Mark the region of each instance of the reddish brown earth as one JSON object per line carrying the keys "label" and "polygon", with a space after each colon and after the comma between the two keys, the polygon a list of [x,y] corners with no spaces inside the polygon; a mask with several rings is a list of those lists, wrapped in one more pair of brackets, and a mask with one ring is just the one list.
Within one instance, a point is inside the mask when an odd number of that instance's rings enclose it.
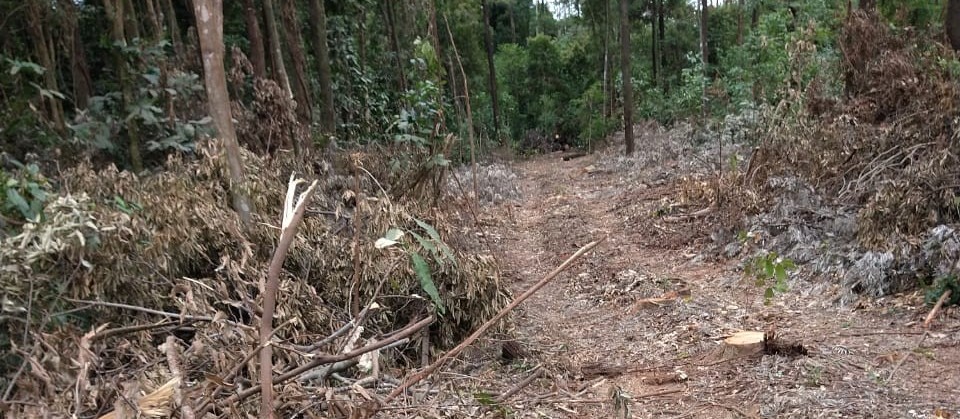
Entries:
{"label": "reddish brown earth", "polygon": [[[839,289],[826,278],[791,281],[790,290],[765,306],[762,291],[736,267],[739,261],[714,260],[700,256],[713,228],[712,215],[669,220],[655,214],[659,207],[676,195],[670,182],[631,181],[604,166],[596,154],[565,162],[556,153],[513,164],[522,187],[522,201],[485,208],[481,222],[496,225],[487,233],[504,269],[503,277],[517,296],[585,244],[606,236],[606,241],[518,308],[513,317],[513,335],[525,354],[506,365],[492,363],[459,378],[495,396],[518,384],[538,364],[544,373],[487,415],[507,414],[511,417],[565,417],[569,418],[658,417],[677,418],[804,417],[935,418],[938,411],[960,416],[960,310],[954,307],[941,312],[927,332],[920,326],[929,310],[919,293],[864,300],[844,308],[834,302]],[[733,354],[721,344],[724,337],[741,330],[773,331],[780,342],[803,345],[807,355]],[[640,299],[665,296],[658,303],[638,304]]]}

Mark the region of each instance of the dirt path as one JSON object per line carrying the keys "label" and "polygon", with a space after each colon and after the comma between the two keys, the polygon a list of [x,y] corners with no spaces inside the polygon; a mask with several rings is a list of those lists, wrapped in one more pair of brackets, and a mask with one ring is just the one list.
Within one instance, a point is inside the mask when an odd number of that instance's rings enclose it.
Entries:
{"label": "dirt path", "polygon": [[[507,403],[521,417],[617,418],[613,395],[618,391],[633,398],[625,404],[633,417],[933,417],[938,407],[960,415],[960,318],[956,309],[947,312],[925,338],[917,324],[927,312],[917,295],[901,296],[841,309],[828,297],[834,289],[829,283],[794,281],[789,292],[764,306],[763,292],[736,269],[736,261],[712,261],[699,255],[711,232],[708,224],[694,219],[672,223],[654,215],[663,198],[674,194],[669,183],[656,178],[630,182],[612,171],[605,171],[596,154],[564,162],[555,154],[515,164],[522,188],[522,202],[492,208],[484,217],[498,219],[494,234],[498,236],[505,279],[517,293],[530,286],[587,242],[607,235],[607,242],[521,306],[515,314],[516,338],[527,351],[526,366],[542,363],[548,372]],[[805,356],[757,355],[732,357],[718,344],[725,335],[740,330],[767,330],[773,328],[784,341],[800,342],[809,353]],[[668,296],[661,304],[638,304],[639,299]]]}

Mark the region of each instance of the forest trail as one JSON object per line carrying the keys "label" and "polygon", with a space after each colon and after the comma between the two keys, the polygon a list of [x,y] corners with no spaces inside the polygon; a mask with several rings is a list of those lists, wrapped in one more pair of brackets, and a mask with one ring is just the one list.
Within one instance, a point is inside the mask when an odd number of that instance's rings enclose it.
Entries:
{"label": "forest trail", "polygon": [[[490,207],[483,217],[496,220],[493,236],[506,282],[516,295],[531,286],[586,243],[606,236],[607,240],[523,304],[513,314],[514,336],[527,353],[521,363],[528,367],[541,363],[547,372],[505,404],[522,417],[733,417],[934,417],[935,408],[960,409],[960,332],[955,314],[943,320],[924,337],[919,326],[928,309],[912,294],[840,309],[829,297],[831,285],[792,281],[791,290],[765,306],[762,291],[737,268],[737,261],[705,257],[700,253],[712,231],[696,219],[668,221],[651,215],[675,189],[664,179],[627,180],[613,170],[604,170],[600,153],[564,162],[557,153],[515,163],[522,192],[521,201]],[[799,343],[809,352],[804,356],[747,355],[729,356],[720,343],[725,335],[741,330],[771,330],[784,341]],[[637,218],[654,219],[654,228],[664,233],[655,237],[635,227]],[[504,391],[525,376],[513,370],[501,382]],[[628,396],[629,416],[615,406],[615,393]],[[663,298],[646,304],[640,300]],[[659,162],[667,170],[670,162]]]}

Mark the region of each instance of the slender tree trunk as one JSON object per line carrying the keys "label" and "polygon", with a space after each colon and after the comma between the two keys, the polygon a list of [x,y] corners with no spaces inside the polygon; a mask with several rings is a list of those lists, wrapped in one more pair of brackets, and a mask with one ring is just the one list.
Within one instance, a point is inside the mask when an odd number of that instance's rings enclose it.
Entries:
{"label": "slender tree trunk", "polygon": [[142,22],[138,17],[132,0],[122,0],[124,3],[123,15],[125,23],[125,33],[131,40],[141,38],[141,30],[140,26]]}
{"label": "slender tree trunk", "polygon": [[[133,93],[126,61],[120,49],[127,45],[125,30],[124,0],[105,0],[103,4],[108,18],[111,22],[111,33],[114,43],[118,45],[113,48],[114,61],[121,89],[121,96],[124,111],[133,104]],[[129,144],[129,151],[131,166],[134,172],[138,174],[143,171],[143,164],[140,147],[139,129],[136,118],[127,118],[125,122]]]}
{"label": "slender tree trunk", "polygon": [[181,61],[185,59],[185,50],[175,10],[172,3],[172,0],[162,0],[162,3],[165,10],[165,14],[167,29],[170,33],[173,46],[178,61]]}
{"label": "slender tree trunk", "polygon": [[395,16],[393,5],[394,0],[384,0],[384,11],[388,28],[387,29],[390,41],[392,51],[394,55],[396,67],[398,86],[400,92],[404,92],[407,90],[406,85],[406,81],[403,69],[401,54],[397,32]]}
{"label": "slender tree trunk", "polygon": [[267,68],[263,37],[260,26],[255,0],[244,0],[244,15],[247,34],[250,44],[250,48],[249,55],[253,69],[254,77],[263,79],[267,79]]}
{"label": "slender tree trunk", "polygon": [[495,138],[500,141],[499,124],[499,117],[500,113],[497,86],[494,55],[495,48],[492,36],[492,31],[490,25],[490,9],[487,0],[482,0],[482,5],[484,17],[484,37],[488,66],[488,81],[490,92],[493,117],[494,131]]}
{"label": "slender tree trunk", "polygon": [[[233,205],[244,225],[249,225],[253,209],[246,192],[239,147],[231,115],[230,101],[224,66],[224,56],[222,0],[194,0],[194,10],[197,17],[197,26],[204,70],[204,78],[210,114],[218,136],[223,141]],[[272,407],[272,403],[268,403],[264,394],[264,406]]]}
{"label": "slender tree trunk", "polygon": [[960,0],[949,0],[948,2],[945,19],[945,26],[949,41],[954,50],[960,50]]}
{"label": "slender tree trunk", "polygon": [[87,109],[90,96],[92,95],[92,81],[86,59],[84,45],[79,31],[78,16],[76,5],[73,0],[61,0],[59,4],[65,12],[65,26],[64,31],[68,38],[65,43],[68,49],[71,71],[71,78],[73,90],[74,106],[77,109]]}
{"label": "slender tree trunk", "polygon": [[700,6],[701,10],[700,19],[700,43],[701,61],[703,68],[703,81],[701,101],[701,117],[703,122],[706,123],[707,107],[707,86],[709,78],[708,59],[708,48],[707,39],[708,31],[708,9],[707,0],[700,0]]}
{"label": "slender tree trunk", "polygon": [[[27,8],[28,16],[27,28],[34,43],[34,51],[40,65],[44,67],[43,77],[45,90],[60,93],[57,77],[58,72],[54,51],[49,44],[50,36],[46,29],[51,26],[45,19],[49,6],[46,2],[35,0],[28,0]],[[47,109],[46,116],[50,121],[57,132],[63,136],[66,132],[66,127],[62,101],[51,94],[43,99]]]}
{"label": "slender tree trunk", "polygon": [[629,0],[620,0],[620,13],[621,67],[623,98],[623,109],[624,135],[627,155],[632,155],[635,149],[633,130],[633,106],[634,108],[632,85],[630,54]]}
{"label": "slender tree trunk", "polygon": [[311,23],[313,38],[313,46],[319,79],[321,99],[320,119],[321,129],[328,134],[336,133],[335,114],[332,86],[332,73],[330,65],[329,48],[327,34],[325,6],[323,0],[310,0]]}
{"label": "slender tree trunk", "polygon": [[[283,31],[294,72],[294,76],[292,85],[297,104],[297,112],[301,119],[306,123],[312,122],[313,116],[309,82],[306,75],[306,59],[299,21],[294,8],[293,0],[281,0],[281,20],[283,24]],[[309,147],[309,143],[304,145]]]}
{"label": "slender tree trunk", "polygon": [[515,44],[519,44],[518,36],[517,31],[515,19],[515,10],[516,4],[512,3],[508,5],[508,12],[509,22],[511,30],[511,41]]}
{"label": "slender tree trunk", "polygon": [[604,108],[604,116],[608,118],[614,115],[615,101],[613,91],[613,75],[610,42],[610,34],[613,30],[610,17],[610,0],[604,0],[605,15],[604,24],[604,67],[603,72]]}
{"label": "slender tree trunk", "polygon": [[284,63],[275,14],[275,10],[273,4],[273,0],[263,0],[264,18],[268,41],[268,53],[270,64],[272,71],[272,77],[286,93],[288,98],[292,98],[293,94],[290,83]]}
{"label": "slender tree trunk", "polygon": [[658,0],[654,0],[653,5],[653,15],[651,19],[651,55],[652,81],[654,86],[658,86],[660,76],[658,62],[658,36],[657,25],[658,21],[657,16],[658,7],[657,6]]}
{"label": "slender tree trunk", "polygon": [[742,45],[743,41],[744,27],[744,0],[738,0],[737,11],[737,45]]}
{"label": "slender tree trunk", "polygon": [[155,7],[153,0],[143,0],[145,7],[147,15],[147,20],[150,26],[154,39],[158,40],[162,39],[164,35],[160,21],[160,18]]}

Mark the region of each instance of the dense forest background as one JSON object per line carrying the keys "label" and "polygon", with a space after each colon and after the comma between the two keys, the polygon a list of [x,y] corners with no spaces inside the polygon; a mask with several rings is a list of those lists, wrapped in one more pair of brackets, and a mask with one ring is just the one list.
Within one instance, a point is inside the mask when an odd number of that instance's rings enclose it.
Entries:
{"label": "dense forest background", "polygon": [[[619,5],[608,1],[544,2],[543,1],[435,2],[226,2],[223,7],[223,38],[232,100],[250,119],[237,118],[240,124],[279,118],[275,110],[257,108],[257,100],[278,89],[296,102],[292,107],[301,132],[294,145],[323,147],[330,137],[344,143],[430,142],[435,123],[465,139],[470,121],[480,147],[531,148],[546,139],[584,147],[597,142],[620,125],[622,88]],[[167,153],[190,151],[208,125],[194,9],[187,3],[164,0],[105,2],[13,2],[3,5],[2,45],[3,63],[3,149],[18,161],[28,153],[48,153],[57,148],[81,151],[136,171],[159,164]],[[842,60],[837,35],[850,4],[843,1],[778,2],[748,0],[707,3],[703,27],[697,2],[663,0],[628,2],[630,80],[637,117],[669,124],[693,116],[717,117],[778,103],[792,91],[802,91],[815,80],[820,95],[836,98],[843,94]],[[875,7],[892,24],[934,34],[943,31],[941,3],[880,1]],[[254,149],[275,147],[276,136],[241,129],[241,144]],[[560,20],[549,10],[563,10]],[[701,50],[701,25],[706,39]]]}
{"label": "dense forest background", "polygon": [[[134,381],[156,366],[156,346],[166,342],[164,357],[190,356],[188,371],[206,371],[211,388],[191,410],[222,413],[234,403],[250,405],[260,390],[232,390],[233,377],[256,382],[255,353],[278,377],[262,376],[264,406],[271,405],[270,383],[295,382],[307,351],[348,354],[361,334],[343,346],[336,334],[314,347],[315,338],[365,322],[370,346],[400,347],[390,366],[427,366],[440,350],[455,346],[506,306],[510,293],[501,281],[496,240],[483,232],[482,201],[496,202],[508,193],[496,187],[517,177],[488,162],[577,149],[573,158],[613,147],[629,156],[669,147],[653,140],[670,131],[692,147],[672,158],[699,161],[707,172],[670,180],[682,203],[654,210],[649,219],[709,217],[730,232],[734,258],[754,240],[749,222],[783,209],[783,194],[818,196],[808,210],[779,211],[804,221],[777,240],[810,233],[831,216],[851,226],[803,249],[825,259],[816,274],[846,278],[835,266],[890,272],[844,280],[843,287],[876,297],[907,289],[924,288],[931,302],[953,289],[951,304],[960,301],[956,264],[940,251],[960,220],[960,146],[956,129],[960,90],[960,2],[919,0],[461,0],[24,0],[0,0],[0,353],[0,414],[75,413],[92,418],[120,405],[114,375]],[[786,290],[787,269],[776,253],[764,253],[758,266],[779,283],[765,288],[766,299]],[[305,194],[312,207],[297,206],[293,192],[300,176],[316,180]],[[670,212],[693,201],[710,210],[679,216]],[[296,351],[270,353],[270,338],[288,342]],[[177,347],[146,330],[162,330],[187,348]],[[639,173],[653,162],[639,159],[627,170]],[[63,388],[102,389],[58,397]],[[59,362],[58,354],[70,354],[76,365]],[[706,224],[690,235],[708,236]],[[240,347],[246,354],[212,350]],[[297,298],[275,298],[279,290]]]}

